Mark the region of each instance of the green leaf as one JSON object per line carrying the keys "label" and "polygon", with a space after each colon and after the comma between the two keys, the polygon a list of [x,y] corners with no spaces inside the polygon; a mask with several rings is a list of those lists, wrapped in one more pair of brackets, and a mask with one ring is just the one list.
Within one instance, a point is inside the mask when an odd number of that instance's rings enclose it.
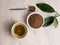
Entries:
{"label": "green leaf", "polygon": [[45,3],[37,3],[36,6],[40,9],[45,12],[49,12],[50,13],[55,12],[54,8],[49,5]]}
{"label": "green leaf", "polygon": [[43,27],[46,27],[53,23],[54,19],[54,17],[53,16],[45,18],[44,22]]}
{"label": "green leaf", "polygon": [[56,17],[54,19],[54,25],[56,29],[58,25],[58,21]]}

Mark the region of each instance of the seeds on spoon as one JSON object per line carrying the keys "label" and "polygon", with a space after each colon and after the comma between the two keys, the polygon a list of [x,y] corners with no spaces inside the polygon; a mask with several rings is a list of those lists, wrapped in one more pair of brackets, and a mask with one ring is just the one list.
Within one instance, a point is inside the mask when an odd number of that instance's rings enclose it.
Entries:
{"label": "seeds on spoon", "polygon": [[34,12],[35,11],[35,7],[33,6],[29,6],[29,10],[28,11]]}

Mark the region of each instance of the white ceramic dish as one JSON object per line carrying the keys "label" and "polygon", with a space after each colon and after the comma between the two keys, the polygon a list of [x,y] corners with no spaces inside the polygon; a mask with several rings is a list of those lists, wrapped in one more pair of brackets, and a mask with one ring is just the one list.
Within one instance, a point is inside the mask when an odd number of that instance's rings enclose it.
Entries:
{"label": "white ceramic dish", "polygon": [[[27,16],[27,24],[29,28],[34,29],[39,29],[42,25],[38,28],[34,28],[29,25],[28,21],[29,17],[33,14],[38,14],[42,16],[43,19],[42,13],[41,15],[39,12],[33,12],[31,13]],[[43,24],[43,23],[42,22],[42,24]]]}

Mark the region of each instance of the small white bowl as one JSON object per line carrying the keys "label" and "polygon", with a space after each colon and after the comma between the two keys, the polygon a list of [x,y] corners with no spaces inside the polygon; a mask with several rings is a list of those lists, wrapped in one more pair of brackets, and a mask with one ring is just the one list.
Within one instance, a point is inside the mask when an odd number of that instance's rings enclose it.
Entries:
{"label": "small white bowl", "polygon": [[[24,23],[20,22],[15,23],[12,27],[11,32],[14,38],[19,39],[24,38],[26,36],[27,32],[27,27]],[[17,26],[20,25],[24,26],[25,30],[25,33],[21,36],[16,36],[18,35],[14,33],[14,30],[16,26]]]}
{"label": "small white bowl", "polygon": [[27,21],[26,19],[28,27],[32,29],[39,29],[43,24],[42,22],[42,25],[38,28],[34,28],[30,26],[28,21],[29,17],[33,14],[38,14],[42,16],[42,18],[43,18],[42,14],[38,12],[34,12],[30,13],[27,17]]}

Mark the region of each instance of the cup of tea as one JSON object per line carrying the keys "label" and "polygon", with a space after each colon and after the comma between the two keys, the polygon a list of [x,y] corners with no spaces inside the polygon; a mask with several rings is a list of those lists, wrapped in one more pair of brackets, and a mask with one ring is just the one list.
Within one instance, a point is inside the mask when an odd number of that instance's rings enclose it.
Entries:
{"label": "cup of tea", "polygon": [[27,26],[23,23],[18,22],[16,23],[12,26],[11,32],[14,38],[19,39],[24,38],[26,36],[27,32]]}

